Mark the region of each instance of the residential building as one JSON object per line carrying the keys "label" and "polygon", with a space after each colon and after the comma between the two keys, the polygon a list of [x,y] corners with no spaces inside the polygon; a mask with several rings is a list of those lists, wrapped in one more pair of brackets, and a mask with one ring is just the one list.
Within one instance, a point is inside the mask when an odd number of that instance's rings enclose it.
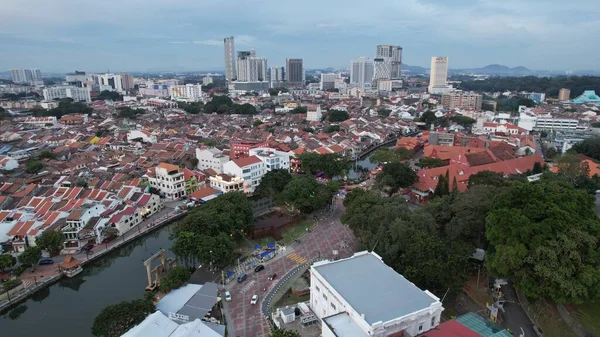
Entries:
{"label": "residential building", "polygon": [[237,66],[237,82],[262,82],[267,80],[267,61],[265,57],[257,57],[252,55],[252,52],[246,51],[238,51]]}
{"label": "residential building", "polygon": [[235,159],[230,161],[225,164],[223,170],[226,174],[237,177],[243,178],[244,182],[244,191],[247,193],[253,193],[256,188],[259,185],[260,181],[267,171],[264,162],[256,156],[250,156],[245,158]]}
{"label": "residential building", "polygon": [[506,123],[492,123],[488,122],[483,124],[483,129],[485,133],[495,134],[508,135],[525,135],[530,134],[528,130],[512,124]]}
{"label": "residential building", "polygon": [[277,169],[290,170],[290,156],[289,152],[285,152],[276,150],[271,148],[256,148],[249,151],[250,156],[255,156],[265,163],[265,167],[267,171],[269,171]]}
{"label": "residential building", "polygon": [[455,134],[453,133],[441,132],[430,132],[429,135],[429,144],[433,145],[448,146],[453,146],[454,144]]}
{"label": "residential building", "polygon": [[130,130],[127,134],[127,141],[129,142],[140,141],[144,143],[153,143],[153,144],[158,142],[158,139],[155,133],[152,133],[146,130]]}
{"label": "residential building", "polygon": [[117,74],[105,73],[98,74],[93,74],[92,77],[95,89],[99,91],[104,91],[106,90],[111,91],[124,92],[122,85],[122,80],[121,75]]}
{"label": "residential building", "polygon": [[296,83],[302,86],[304,85],[305,75],[303,65],[303,59],[286,59],[286,63],[285,76],[287,82]]}
{"label": "residential building", "polygon": [[225,72],[225,77],[227,82],[231,82],[236,80],[236,60],[235,55],[234,36],[224,38],[224,50]]}
{"label": "residential building", "polygon": [[213,147],[207,148],[196,148],[196,158],[198,159],[198,163],[197,168],[200,170],[204,170],[211,169],[218,173],[222,173],[224,164],[229,161],[229,157],[223,154],[223,151],[217,148]]}
{"label": "residential building", "polygon": [[307,107],[307,118],[306,116],[307,121],[316,122],[320,122],[322,118],[322,113],[320,105],[311,105]]}
{"label": "residential building", "polygon": [[338,73],[322,73],[320,82],[319,87],[320,90],[325,90],[334,89],[336,83],[341,77],[342,76]]}
{"label": "residential building", "polygon": [[429,93],[434,94],[442,94],[450,90],[450,88],[447,83],[448,65],[448,57],[431,57],[430,80],[428,90]]}
{"label": "residential building", "polygon": [[51,101],[56,99],[71,98],[78,103],[80,101],[91,102],[90,89],[88,88],[80,88],[73,86],[54,86],[43,89],[44,100]]}
{"label": "residential building", "polygon": [[72,73],[67,73],[65,76],[65,81],[70,83],[73,82],[84,82],[88,80],[89,76],[83,71],[76,71]]}
{"label": "residential building", "polygon": [[148,85],[145,87],[140,87],[138,90],[139,94],[144,96],[165,97],[169,96],[170,95],[169,90],[169,85],[165,84],[150,84],[152,85]]}
{"label": "residential building", "polygon": [[442,96],[442,106],[446,109],[452,110],[455,109],[474,110],[478,111],[481,110],[482,102],[483,98],[482,95],[471,92],[453,92],[449,93],[444,93]]}
{"label": "residential building", "polygon": [[374,68],[373,61],[369,60],[365,57],[361,57],[357,60],[352,60],[350,66],[350,84],[356,84],[360,88],[370,87],[373,80]]}
{"label": "residential building", "polygon": [[11,78],[14,83],[25,84],[36,84],[36,80],[41,82],[42,78],[41,71],[36,68],[32,69],[15,69],[11,70]]}
{"label": "residential building", "polygon": [[272,66],[274,67],[270,67],[269,77],[270,81],[270,86],[271,88],[275,88],[285,79],[284,72],[284,67],[278,66]]}
{"label": "residential building", "polygon": [[0,170],[6,171],[10,171],[15,169],[19,167],[19,164],[17,160],[11,157],[7,156],[0,155]]}
{"label": "residential building", "polygon": [[336,261],[322,261],[314,263],[310,268],[310,309],[322,322],[322,337],[353,336],[359,337],[378,336],[413,336],[433,329],[440,324],[441,314],[444,309],[439,299],[429,291],[423,291],[383,262],[381,257],[373,252],[364,251],[355,254],[351,257]]}
{"label": "residential building", "polygon": [[206,185],[206,176],[199,172],[185,168],[181,168],[184,174],[184,189],[187,196],[194,192],[205,187]]}
{"label": "residential building", "polygon": [[231,159],[239,158],[244,157],[249,157],[249,149],[264,147],[268,147],[268,142],[264,141],[252,140],[230,139],[229,145],[230,147],[230,153],[229,155]]}
{"label": "residential building", "polygon": [[135,88],[134,87],[134,79],[132,75],[127,73],[122,73],[120,74],[121,80],[121,86],[123,90],[127,90]]}
{"label": "residential building", "polygon": [[166,198],[173,199],[177,199],[186,195],[184,183],[184,174],[181,168],[175,165],[162,162],[154,168],[154,174],[149,175],[148,179],[151,187],[158,189]]}
{"label": "residential building", "polygon": [[401,76],[402,52],[402,47],[391,45],[378,45],[374,62],[374,79],[399,79]]}
{"label": "residential building", "polygon": [[225,193],[229,192],[238,191],[244,191],[244,179],[240,177],[231,176],[226,174],[218,174],[209,178],[211,188],[217,189]]}
{"label": "residential building", "polygon": [[80,248],[89,243],[95,243],[96,239],[96,235],[94,228],[101,218],[101,214],[106,211],[106,207],[102,204],[87,204],[71,211],[66,220],[66,224],[60,229],[64,236],[64,248]]}
{"label": "residential building", "polygon": [[202,85],[198,84],[186,84],[184,85],[179,85],[169,86],[169,93],[172,98],[182,98],[195,99],[197,100],[203,98]]}
{"label": "residential building", "polygon": [[229,93],[237,92],[242,94],[246,92],[256,92],[258,93],[265,92],[269,89],[270,83],[266,81],[252,82],[244,82],[236,81],[229,85]]}
{"label": "residential building", "polygon": [[570,89],[564,88],[560,89],[558,99],[558,100],[562,102],[563,101],[568,101],[570,98]]}
{"label": "residential building", "polygon": [[213,78],[210,76],[206,76],[202,78],[202,85],[204,85],[205,86],[213,83]]}
{"label": "residential building", "polygon": [[539,116],[536,118],[535,129],[540,130],[565,129],[569,130],[573,130],[577,129],[579,122],[577,118],[564,117],[558,116],[547,115],[545,116]]}

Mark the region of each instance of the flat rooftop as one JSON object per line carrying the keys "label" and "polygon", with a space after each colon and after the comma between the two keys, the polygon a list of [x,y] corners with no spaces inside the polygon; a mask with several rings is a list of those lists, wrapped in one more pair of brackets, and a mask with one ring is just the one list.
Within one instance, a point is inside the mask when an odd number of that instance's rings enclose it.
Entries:
{"label": "flat rooftop", "polygon": [[338,314],[324,318],[323,320],[336,336],[341,337],[369,337],[369,335],[364,332],[347,314],[346,311]]}
{"label": "flat rooftop", "polygon": [[365,321],[371,325],[379,321],[385,322],[428,308],[432,304],[440,301],[422,290],[388,266],[375,253],[358,253],[349,258],[319,265],[312,266],[350,305],[359,315],[364,314]]}

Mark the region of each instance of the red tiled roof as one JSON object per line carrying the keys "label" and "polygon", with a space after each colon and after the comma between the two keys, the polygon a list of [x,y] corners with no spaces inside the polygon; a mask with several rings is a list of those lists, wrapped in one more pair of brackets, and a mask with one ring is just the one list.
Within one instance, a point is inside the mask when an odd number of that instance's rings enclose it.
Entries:
{"label": "red tiled roof", "polygon": [[170,164],[163,162],[162,162],[158,164],[157,167],[165,169],[168,171],[178,171],[179,169],[179,167],[175,165]]}
{"label": "red tiled roof", "polygon": [[237,166],[241,168],[247,166],[258,163],[262,162],[261,161],[257,156],[250,156],[248,157],[242,158],[233,160],[233,161]]}
{"label": "red tiled roof", "polygon": [[15,224],[7,234],[7,235],[14,236],[18,236],[22,237],[26,236],[28,232],[34,224],[36,222],[32,221],[26,221],[24,222],[20,221]]}
{"label": "red tiled roof", "polygon": [[142,195],[143,196],[139,198],[141,199],[138,199],[137,204],[139,206],[145,206],[151,198],[153,196],[149,193],[146,193]]}
{"label": "red tiled roof", "polygon": [[199,200],[206,197],[220,193],[220,191],[212,188],[210,187],[206,187],[201,189],[200,189],[190,194],[190,198],[194,199]]}
{"label": "red tiled roof", "polygon": [[443,323],[439,325],[434,329],[428,331],[422,334],[417,335],[416,337],[481,337],[481,335],[477,333],[458,322],[454,320],[450,320]]}

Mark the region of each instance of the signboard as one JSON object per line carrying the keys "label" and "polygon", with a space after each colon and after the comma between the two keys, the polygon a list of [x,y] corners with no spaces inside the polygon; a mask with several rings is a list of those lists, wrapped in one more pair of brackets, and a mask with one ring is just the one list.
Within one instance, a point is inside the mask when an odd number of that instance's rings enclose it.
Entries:
{"label": "signboard", "polygon": [[184,315],[176,313],[169,313],[168,317],[170,318],[168,319],[176,320],[180,321],[187,322],[189,321],[189,317],[188,315]]}

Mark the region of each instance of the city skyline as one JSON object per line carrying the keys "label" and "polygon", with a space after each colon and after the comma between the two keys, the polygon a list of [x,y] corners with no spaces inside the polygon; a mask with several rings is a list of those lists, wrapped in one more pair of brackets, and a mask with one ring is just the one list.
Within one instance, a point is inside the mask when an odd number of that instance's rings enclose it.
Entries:
{"label": "city skyline", "polygon": [[[374,47],[379,44],[395,44],[403,47],[403,64],[428,67],[431,55],[446,55],[453,60],[453,68],[469,68],[495,64],[526,67],[539,70],[599,69],[592,56],[600,47],[577,36],[600,27],[595,8],[588,6],[589,1],[577,0],[568,3],[532,1],[526,3],[510,0],[506,2],[478,1],[474,3],[413,0],[398,2],[385,1],[374,7],[365,3],[351,4],[335,0],[325,4],[310,0],[293,9],[302,20],[286,20],[290,5],[278,2],[247,6],[238,1],[223,3],[200,3],[185,0],[176,7],[156,0],[145,1],[143,7],[136,2],[127,0],[90,11],[71,0],[48,3],[38,0],[4,4],[0,17],[0,42],[5,48],[0,54],[0,62],[7,71],[13,68],[40,68],[47,72],[63,72],[81,69],[88,71],[141,71],[164,70],[183,71],[223,69],[223,38],[235,35],[237,48],[244,50],[257,49],[272,65],[283,66],[287,57],[304,58],[305,68],[347,67],[348,60],[364,56],[374,58]],[[223,12],[236,19],[224,29]]]}

